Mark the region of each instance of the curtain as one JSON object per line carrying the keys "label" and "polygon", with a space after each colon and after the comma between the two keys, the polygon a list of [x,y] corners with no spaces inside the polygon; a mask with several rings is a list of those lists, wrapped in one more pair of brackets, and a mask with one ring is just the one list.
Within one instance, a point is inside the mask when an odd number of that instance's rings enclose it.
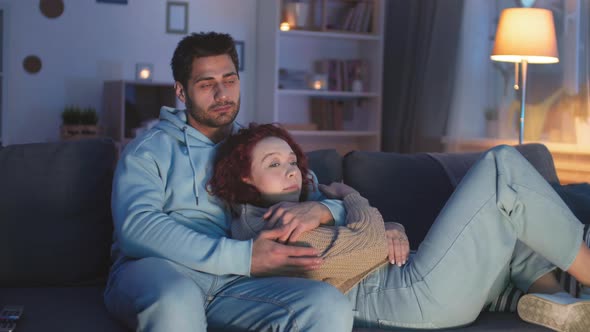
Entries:
{"label": "curtain", "polygon": [[386,6],[384,53],[382,137],[382,151],[409,153],[425,151],[431,152],[442,151],[443,146],[441,140],[445,134],[452,98],[452,90],[454,83],[456,58],[458,54],[463,8],[463,0],[388,0]]}

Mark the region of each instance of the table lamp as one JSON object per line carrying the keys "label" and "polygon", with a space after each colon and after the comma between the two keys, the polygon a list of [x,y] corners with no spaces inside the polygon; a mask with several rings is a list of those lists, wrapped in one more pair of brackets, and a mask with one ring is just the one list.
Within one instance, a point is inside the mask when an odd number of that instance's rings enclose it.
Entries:
{"label": "table lamp", "polygon": [[518,78],[518,64],[520,64],[522,80],[521,89],[521,108],[520,121],[519,144],[523,144],[525,114],[527,67],[528,63],[537,64],[547,64],[559,62],[553,15],[550,10],[537,8],[509,8],[502,11],[500,17],[495,37],[495,42],[491,57],[492,61],[511,62],[515,63],[516,74]]}

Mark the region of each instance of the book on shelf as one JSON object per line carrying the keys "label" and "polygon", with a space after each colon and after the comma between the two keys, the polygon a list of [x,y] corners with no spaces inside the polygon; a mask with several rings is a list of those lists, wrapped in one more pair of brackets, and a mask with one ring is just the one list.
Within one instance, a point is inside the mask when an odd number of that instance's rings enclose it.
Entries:
{"label": "book on shelf", "polygon": [[344,130],[344,102],[340,100],[335,100],[320,98],[310,98],[310,116],[311,122],[315,124],[319,130]]}
{"label": "book on shelf", "polygon": [[331,11],[330,17],[332,17],[331,22],[327,26],[328,29],[360,33],[372,33],[372,20],[374,8],[374,1],[370,0],[360,0],[355,2],[337,2],[341,6],[335,5],[328,9]]}
{"label": "book on shelf", "polygon": [[368,91],[369,68],[368,61],[361,59],[339,60],[341,59],[322,59],[314,61],[314,71],[319,74],[324,74],[327,76],[328,90],[333,91],[353,91],[353,80],[360,80],[362,83],[362,91]]}

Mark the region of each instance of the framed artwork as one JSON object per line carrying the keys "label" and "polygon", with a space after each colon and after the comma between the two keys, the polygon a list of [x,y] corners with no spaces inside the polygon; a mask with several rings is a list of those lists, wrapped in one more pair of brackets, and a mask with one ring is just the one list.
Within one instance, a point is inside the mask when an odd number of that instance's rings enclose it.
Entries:
{"label": "framed artwork", "polygon": [[169,33],[184,34],[188,33],[188,2],[182,2],[168,1],[166,7],[166,32]]}
{"label": "framed artwork", "polygon": [[244,50],[245,46],[244,45],[244,41],[235,41],[235,45],[239,61],[239,66],[238,71],[244,71]]}
{"label": "framed artwork", "polygon": [[99,3],[105,3],[122,4],[127,4],[128,2],[128,0],[95,0]]}

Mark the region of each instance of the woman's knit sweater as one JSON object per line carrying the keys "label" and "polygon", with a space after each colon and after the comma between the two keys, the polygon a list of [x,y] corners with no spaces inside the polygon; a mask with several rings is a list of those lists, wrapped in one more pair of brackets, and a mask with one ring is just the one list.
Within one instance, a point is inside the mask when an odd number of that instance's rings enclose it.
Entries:
{"label": "woman's knit sweater", "polygon": [[[320,269],[304,273],[304,277],[327,282],[338,288],[343,294],[347,292],[371,272],[387,262],[388,250],[383,219],[377,209],[370,206],[367,200],[357,193],[353,193],[346,196],[343,201],[347,211],[346,226],[322,226],[304,233],[294,245],[312,247],[318,249],[324,261]],[[267,209],[245,204],[240,207],[240,217],[234,219],[231,226],[232,238],[243,240],[254,238],[264,229],[265,221],[262,217]]]}

